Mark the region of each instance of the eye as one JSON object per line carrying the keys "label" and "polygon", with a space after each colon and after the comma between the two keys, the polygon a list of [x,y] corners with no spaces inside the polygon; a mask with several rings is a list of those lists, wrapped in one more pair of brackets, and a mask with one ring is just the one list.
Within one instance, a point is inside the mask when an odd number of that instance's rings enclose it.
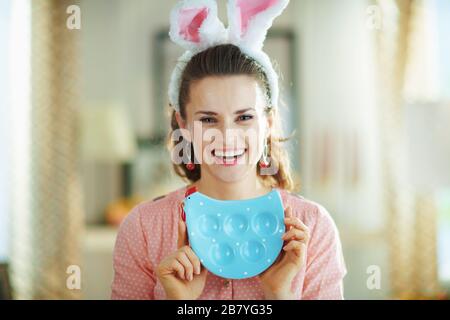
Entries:
{"label": "eye", "polygon": [[215,123],[217,121],[214,118],[210,117],[203,117],[205,118],[201,118],[200,121],[203,123],[207,123],[207,124],[211,123]]}
{"label": "eye", "polygon": [[243,115],[239,117],[238,120],[241,121],[248,121],[253,119],[254,117],[251,115]]}

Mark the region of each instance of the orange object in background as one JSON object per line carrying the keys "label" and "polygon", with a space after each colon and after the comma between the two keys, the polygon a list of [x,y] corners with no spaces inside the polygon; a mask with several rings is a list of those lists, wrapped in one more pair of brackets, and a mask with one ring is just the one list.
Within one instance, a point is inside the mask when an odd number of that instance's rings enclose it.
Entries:
{"label": "orange object in background", "polygon": [[115,226],[119,226],[124,219],[135,206],[144,200],[137,196],[129,198],[122,198],[114,202],[107,206],[105,214],[105,219],[107,224]]}

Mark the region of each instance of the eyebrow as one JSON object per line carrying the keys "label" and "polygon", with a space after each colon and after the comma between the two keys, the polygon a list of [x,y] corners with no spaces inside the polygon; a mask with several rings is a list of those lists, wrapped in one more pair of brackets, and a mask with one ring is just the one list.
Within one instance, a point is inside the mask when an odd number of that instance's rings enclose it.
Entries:
{"label": "eyebrow", "polygon": [[[242,114],[249,111],[255,111],[255,109],[253,108],[246,108],[248,109],[244,109],[236,111],[235,114],[238,115]],[[199,111],[194,114],[214,115],[217,115],[217,113],[209,111]]]}

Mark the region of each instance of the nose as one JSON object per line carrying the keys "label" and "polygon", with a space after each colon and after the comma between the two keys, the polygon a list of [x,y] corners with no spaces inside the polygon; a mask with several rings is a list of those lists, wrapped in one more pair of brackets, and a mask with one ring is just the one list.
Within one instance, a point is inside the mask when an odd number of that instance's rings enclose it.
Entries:
{"label": "nose", "polygon": [[221,132],[221,136],[217,141],[222,144],[225,150],[233,150],[245,147],[245,132],[243,132],[243,129],[236,124],[233,118],[225,119],[220,126],[219,131]]}
{"label": "nose", "polygon": [[235,129],[236,127],[236,125],[234,119],[230,117],[225,117],[219,128],[223,134],[225,134],[227,130]]}

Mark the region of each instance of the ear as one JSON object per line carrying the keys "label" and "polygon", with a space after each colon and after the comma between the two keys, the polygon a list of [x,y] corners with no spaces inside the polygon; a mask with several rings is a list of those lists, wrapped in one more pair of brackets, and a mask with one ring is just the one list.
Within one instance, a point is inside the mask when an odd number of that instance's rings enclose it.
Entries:
{"label": "ear", "polygon": [[175,114],[175,117],[179,128],[182,129],[187,129],[186,122],[181,115],[180,112],[177,111]]}
{"label": "ear", "polygon": [[176,120],[179,128],[181,129],[181,133],[186,141],[190,141],[190,135],[187,128],[186,122],[178,111],[177,113],[176,111],[175,116]]}
{"label": "ear", "polygon": [[250,48],[258,50],[262,49],[264,41],[268,31],[272,25],[274,19],[281,14],[288,4],[290,0],[228,0],[228,12],[230,39],[235,43],[244,44]]}
{"label": "ear", "polygon": [[227,35],[225,28],[217,16],[217,5],[215,0],[185,0],[178,3],[171,12],[170,23],[171,25],[169,35],[171,40],[187,50],[195,51],[196,49],[201,50],[210,46]]}
{"label": "ear", "polygon": [[272,131],[274,123],[274,118],[273,111],[271,111],[266,114],[267,128],[266,138],[268,138],[270,135]]}

